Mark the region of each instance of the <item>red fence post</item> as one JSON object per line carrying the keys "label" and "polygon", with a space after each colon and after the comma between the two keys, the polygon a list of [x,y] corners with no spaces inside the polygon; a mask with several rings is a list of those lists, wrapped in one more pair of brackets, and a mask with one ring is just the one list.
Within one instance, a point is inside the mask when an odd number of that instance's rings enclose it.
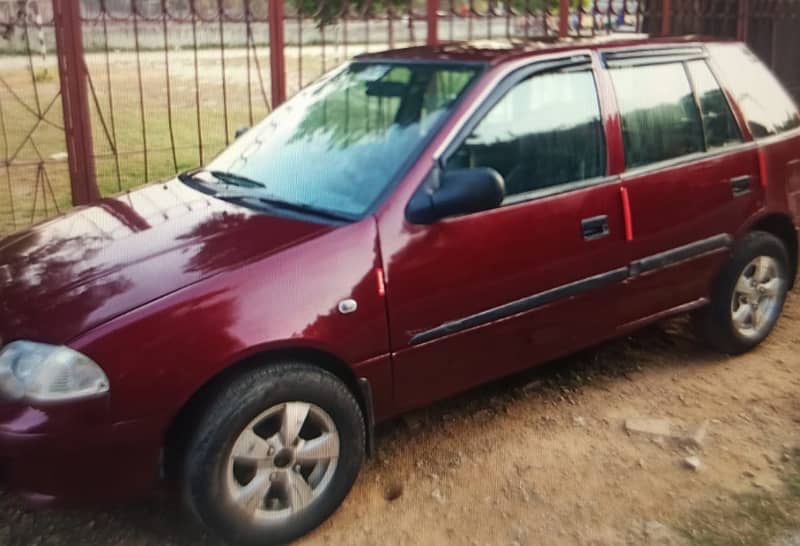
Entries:
{"label": "red fence post", "polygon": [[749,16],[750,11],[749,6],[749,0],[739,0],[739,6],[737,26],[737,38],[742,41],[746,41],[748,36]]}
{"label": "red fence post", "polygon": [[666,36],[670,34],[671,30],[671,17],[672,13],[671,0],[662,0],[662,11],[661,34],[662,36]]}
{"label": "red fence post", "polygon": [[284,0],[268,0],[268,18],[269,32],[271,79],[271,107],[274,109],[285,101],[287,96],[286,77],[285,50],[284,27],[285,22],[284,17]]}
{"label": "red fence post", "polygon": [[53,0],[54,20],[60,88],[73,205],[87,204],[100,198],[100,193],[97,186],[87,85],[88,74],[84,56],[80,11],[80,3],[73,0]]}
{"label": "red fence post", "polygon": [[569,26],[569,20],[570,0],[560,0],[559,5],[559,36],[563,38],[568,36]]}
{"label": "red fence post", "polygon": [[438,0],[426,0],[426,7],[427,31],[427,39],[426,41],[427,45],[438,45]]}

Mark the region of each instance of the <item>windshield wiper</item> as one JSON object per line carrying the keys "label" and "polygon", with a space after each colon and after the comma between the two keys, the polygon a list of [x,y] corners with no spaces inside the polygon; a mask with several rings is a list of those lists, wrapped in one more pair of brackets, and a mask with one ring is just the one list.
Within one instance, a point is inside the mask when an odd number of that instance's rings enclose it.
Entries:
{"label": "windshield wiper", "polygon": [[350,222],[354,220],[352,216],[320,208],[305,204],[285,201],[267,196],[261,196],[250,194],[227,194],[221,193],[214,196],[222,200],[234,202],[248,201],[255,201],[266,206],[265,208],[288,210],[312,215],[338,221],[345,221]]}
{"label": "windshield wiper", "polygon": [[258,188],[263,189],[267,186],[263,183],[238,174],[224,171],[213,170],[207,172],[224,183],[230,185],[247,188]]}
{"label": "windshield wiper", "polygon": [[260,189],[265,189],[266,185],[262,183],[237,174],[221,171],[211,171],[203,169],[195,169],[179,174],[178,178],[185,183],[191,185],[201,191],[214,195],[219,194],[218,185],[233,186],[244,188]]}

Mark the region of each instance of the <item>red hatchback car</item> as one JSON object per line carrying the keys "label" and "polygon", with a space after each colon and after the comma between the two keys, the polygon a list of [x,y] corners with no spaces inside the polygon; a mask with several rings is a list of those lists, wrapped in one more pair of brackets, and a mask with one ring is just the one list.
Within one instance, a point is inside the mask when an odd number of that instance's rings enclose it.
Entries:
{"label": "red hatchback car", "polygon": [[797,269],[800,192],[800,117],[796,106],[770,73],[743,44],[681,39],[533,44],[502,49],[452,45],[406,49],[358,57],[307,88],[245,134],[206,167],[70,213],[0,240],[0,470],[5,487],[32,505],[104,499],[147,492],[165,475],[177,478],[188,509],[218,536],[235,543],[272,544],[295,539],[325,520],[346,496],[370,447],[375,422],[670,316],[693,310],[698,328],[715,348],[732,354],[747,351],[766,338],[778,318]]}

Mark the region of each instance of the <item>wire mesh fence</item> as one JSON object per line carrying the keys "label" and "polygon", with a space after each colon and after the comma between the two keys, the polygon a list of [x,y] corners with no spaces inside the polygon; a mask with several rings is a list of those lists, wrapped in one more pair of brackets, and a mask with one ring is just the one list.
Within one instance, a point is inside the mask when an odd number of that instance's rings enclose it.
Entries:
{"label": "wire mesh fence", "polygon": [[[800,95],[800,65],[797,27],[799,0],[417,0],[291,0],[285,4],[268,0],[79,0],[0,0],[0,232],[10,232],[76,204],[76,177],[89,184],[96,183],[101,195],[114,194],[206,162],[234,138],[237,129],[254,124],[285,96],[289,96],[354,54],[391,48],[461,40],[527,40],[631,32],[745,36],[758,53],[775,68],[796,95]],[[81,37],[72,57],[58,50],[74,36]],[[88,149],[83,163],[73,161],[80,151],[75,135],[80,134]],[[60,10],[79,7],[74,19],[59,18]],[[85,106],[86,132],[82,133],[76,112]],[[85,82],[85,97],[74,83]]]}
{"label": "wire mesh fence", "polygon": [[0,34],[8,52],[0,58],[0,162],[2,181],[0,193],[0,233],[39,220],[68,207],[70,198],[68,176],[66,172],[65,133],[60,98],[60,83],[52,54],[53,46],[45,37],[53,35],[52,11],[35,3],[6,2],[0,8]]}

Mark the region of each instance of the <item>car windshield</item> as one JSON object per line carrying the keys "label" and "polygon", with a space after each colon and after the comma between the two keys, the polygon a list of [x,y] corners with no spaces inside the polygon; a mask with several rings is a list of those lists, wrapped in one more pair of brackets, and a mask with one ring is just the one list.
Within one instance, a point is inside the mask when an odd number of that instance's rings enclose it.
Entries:
{"label": "car windshield", "polygon": [[[479,71],[480,66],[459,64],[372,62],[357,61],[344,66],[302,91],[242,136],[208,165],[206,172],[215,173],[216,184],[234,185],[235,195],[244,204],[259,201],[266,203],[287,203],[308,211],[319,210],[355,219],[366,213],[401,170],[416,155],[451,112],[455,103]],[[216,192],[221,198],[226,194],[220,190]]]}

